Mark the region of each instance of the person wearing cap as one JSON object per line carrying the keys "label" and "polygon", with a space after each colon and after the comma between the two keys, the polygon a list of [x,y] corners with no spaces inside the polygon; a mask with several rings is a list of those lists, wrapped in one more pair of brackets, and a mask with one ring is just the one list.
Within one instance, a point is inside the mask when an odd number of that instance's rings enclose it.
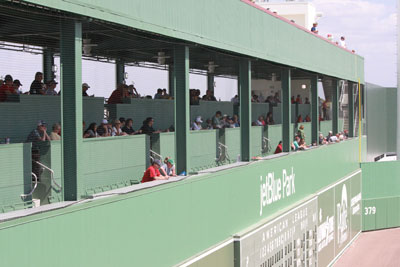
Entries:
{"label": "person wearing cap", "polygon": [[17,79],[13,81],[13,86],[15,94],[22,94],[22,92],[19,88],[22,86],[21,82]]}
{"label": "person wearing cap", "polygon": [[0,102],[2,102],[7,101],[7,97],[10,95],[12,95],[16,94],[13,85],[13,79],[11,75],[6,75],[4,81],[4,82],[0,87]]}
{"label": "person wearing cap", "polygon": [[89,95],[88,96],[87,91],[90,87],[87,83],[83,83],[82,86],[82,96],[84,96],[88,97]]}
{"label": "person wearing cap", "polygon": [[201,116],[197,116],[194,123],[193,124],[191,129],[194,130],[202,130],[202,126],[201,125],[203,122]]}
{"label": "person wearing cap", "polygon": [[318,30],[317,29],[318,23],[314,22],[316,23],[313,23],[313,27],[311,28],[311,32],[316,33],[314,34],[318,34]]}
{"label": "person wearing cap", "polygon": [[55,80],[51,80],[47,82],[47,88],[45,92],[45,95],[58,95],[58,94],[55,90],[56,87],[58,83]]}
{"label": "person wearing cap", "polygon": [[105,119],[103,119],[101,124],[100,125],[97,129],[97,132],[99,136],[103,137],[107,137],[112,135],[112,130],[111,130],[107,120]]}
{"label": "person wearing cap", "polygon": [[39,72],[38,71],[35,75],[35,78],[31,85],[30,90],[31,91],[29,91],[31,95],[38,94],[44,95],[44,91],[43,89],[44,85],[42,82],[43,78],[43,73]]}
{"label": "person wearing cap", "polygon": [[162,176],[159,170],[161,166],[161,161],[157,159],[155,160],[154,160],[152,165],[146,170],[142,178],[141,183],[150,182],[150,181],[159,180],[166,180],[170,177],[166,176]]}
{"label": "person wearing cap", "polygon": [[164,162],[165,164],[160,168],[160,172],[162,170],[165,174],[164,176],[174,177],[177,176],[175,171],[175,167],[174,162],[172,159],[168,158],[166,158]]}

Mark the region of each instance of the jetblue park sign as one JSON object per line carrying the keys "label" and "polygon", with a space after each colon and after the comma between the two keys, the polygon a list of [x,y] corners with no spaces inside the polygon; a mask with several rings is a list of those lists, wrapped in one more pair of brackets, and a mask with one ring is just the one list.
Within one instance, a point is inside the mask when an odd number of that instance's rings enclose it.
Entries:
{"label": "jetblue park sign", "polygon": [[283,169],[281,174],[275,174],[275,172],[270,172],[265,176],[260,176],[260,216],[264,215],[263,214],[263,209],[267,206],[282,199],[289,197],[295,193],[295,174],[292,166],[291,170]]}

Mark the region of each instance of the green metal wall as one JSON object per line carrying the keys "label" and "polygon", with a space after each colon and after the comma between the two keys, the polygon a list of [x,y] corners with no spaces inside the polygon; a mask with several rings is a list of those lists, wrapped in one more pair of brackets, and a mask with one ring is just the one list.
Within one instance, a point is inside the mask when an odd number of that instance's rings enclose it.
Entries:
{"label": "green metal wall", "polygon": [[[50,133],[52,124],[61,122],[61,99],[57,96],[35,95],[20,95],[20,102],[5,102],[0,105],[0,123],[3,127],[0,127],[0,140],[9,137],[13,143],[24,142],[31,131],[35,129],[39,120],[45,120],[48,124],[48,132]],[[92,122],[100,123],[104,116],[104,98],[94,97],[83,97],[83,118],[87,126]]]}
{"label": "green metal wall", "polygon": [[366,115],[367,123],[366,122],[368,141],[367,140],[368,157],[368,161],[372,160],[376,157],[388,152],[396,152],[396,130],[397,112],[396,114],[397,107],[396,103],[397,99],[397,88],[386,88],[371,84],[367,84],[366,89],[366,99],[367,111]]}
{"label": "green metal wall", "polygon": [[263,116],[264,118],[265,119],[270,107],[269,103],[252,103],[251,109],[252,113],[252,122],[253,122],[257,120],[259,116]]}
{"label": "green metal wall", "polygon": [[217,160],[216,162],[217,154],[217,146],[219,138],[217,130],[209,130],[205,131],[191,131],[189,136],[190,166],[190,171],[193,172],[200,171],[205,169],[212,168],[217,166]]}
{"label": "green metal wall", "polygon": [[[6,222],[0,224],[0,255],[3,266],[29,266],[39,262],[41,267],[54,266],[122,266],[172,266],[230,237],[234,234],[313,194],[359,168],[357,148],[357,139],[345,142],[266,161],[260,161],[244,166],[199,176],[176,183],[165,184],[157,187],[71,206],[64,209],[35,215]],[[281,178],[284,169],[290,175],[293,168],[295,192],[263,208],[260,204],[260,176],[265,176],[269,173],[275,173],[275,179]],[[34,253],[29,249],[21,249],[21,245],[28,240],[34,244],[46,244],[46,254]],[[331,164],[325,164],[328,156]]]}
{"label": "green metal wall", "polygon": [[396,161],[391,162],[374,162],[362,163],[361,166],[363,173],[362,194],[363,192],[363,231],[389,228],[394,227],[400,227],[400,162]]}
{"label": "green metal wall", "polygon": [[328,121],[321,121],[320,124],[320,128],[319,128],[321,133],[326,137],[328,135],[329,131],[332,131],[332,121],[330,120]]}
{"label": "green metal wall", "polygon": [[263,59],[335,77],[356,81],[360,78],[362,83],[364,82],[364,59],[329,43],[308,32],[297,28],[258,9],[242,1],[222,0],[212,2],[192,0],[185,1],[177,0],[161,1],[163,0],[142,1],[120,0],[117,5],[114,1],[94,0],[72,0],[68,1],[56,0],[27,0],[26,2],[42,5],[115,23],[204,45],[245,55]]}
{"label": "green metal wall", "polygon": [[23,208],[31,201],[31,197],[26,198],[25,200],[21,199],[21,194],[26,194],[30,192],[32,179],[31,174],[31,144],[26,143],[24,144],[16,144],[0,145],[0,168],[1,172],[0,179],[0,213]]}

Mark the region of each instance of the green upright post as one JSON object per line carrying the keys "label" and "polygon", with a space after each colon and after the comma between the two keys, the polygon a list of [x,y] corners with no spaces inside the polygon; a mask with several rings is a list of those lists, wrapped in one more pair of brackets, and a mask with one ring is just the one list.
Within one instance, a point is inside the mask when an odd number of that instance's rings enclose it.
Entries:
{"label": "green upright post", "polygon": [[208,73],[207,76],[207,90],[208,90],[214,93],[214,74],[212,74]]}
{"label": "green upright post", "polygon": [[332,130],[333,134],[337,134],[339,131],[339,98],[340,88],[339,81],[335,79],[333,80],[332,81],[332,126]]}
{"label": "green upright post", "polygon": [[188,175],[190,171],[190,166],[189,157],[190,153],[189,148],[190,112],[189,89],[189,48],[186,46],[177,46],[174,47],[174,59],[175,95],[175,107],[174,111],[175,125],[175,141],[176,151],[177,173],[179,174],[185,171]]}
{"label": "green upright post", "polygon": [[239,64],[239,78],[240,112],[240,120],[241,142],[241,161],[250,161],[251,157],[251,142],[250,138],[251,122],[251,61],[247,59],[241,59]]}
{"label": "green upright post", "polygon": [[168,68],[168,81],[169,95],[172,97],[174,97],[175,85],[175,77],[172,63]]}
{"label": "green upright post", "polygon": [[53,80],[55,77],[53,70],[54,60],[54,52],[48,49],[44,49],[43,52],[43,74],[44,82],[47,82]]}
{"label": "green upright post", "polygon": [[354,137],[354,95],[354,85],[355,83],[349,81],[348,84],[348,128],[349,126],[348,133],[349,137]]}
{"label": "green upright post", "polygon": [[117,87],[120,83],[121,84],[125,83],[125,65],[123,60],[117,60],[116,63],[116,85]]}
{"label": "green upright post", "polygon": [[289,69],[284,69],[282,72],[282,79],[281,77],[282,85],[282,121],[282,144],[283,152],[290,152],[291,146],[291,135],[290,131],[291,127],[291,105],[292,107],[291,100],[291,70]]}
{"label": "green upright post", "polygon": [[319,109],[318,88],[318,76],[314,74],[311,78],[311,113],[312,127],[311,131],[312,131],[311,137],[312,143],[316,143],[317,146],[319,143]]}
{"label": "green upright post", "polygon": [[81,89],[82,79],[82,26],[81,22],[66,19],[61,22],[60,56],[61,68],[61,113],[62,135],[62,181],[65,201],[71,201],[78,200],[82,195],[83,190],[82,151],[82,140],[83,136],[82,132],[82,93]]}

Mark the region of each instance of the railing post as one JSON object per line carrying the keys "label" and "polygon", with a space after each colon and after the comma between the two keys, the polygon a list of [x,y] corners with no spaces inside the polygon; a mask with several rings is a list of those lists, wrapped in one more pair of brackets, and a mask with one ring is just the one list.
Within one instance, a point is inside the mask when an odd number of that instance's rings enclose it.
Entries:
{"label": "railing post", "polygon": [[117,60],[116,63],[116,86],[120,85],[118,84],[123,84],[125,81],[125,65],[123,60]]}
{"label": "railing post", "polygon": [[241,142],[241,161],[250,161],[251,157],[250,128],[251,130],[251,61],[247,59],[241,59],[239,64],[239,84],[240,106],[240,120]]}
{"label": "railing post", "polygon": [[332,132],[333,134],[337,134],[339,131],[339,101],[340,85],[339,81],[335,79],[333,79],[332,82],[332,91],[333,89],[332,96]]}
{"label": "railing post", "polygon": [[311,141],[317,145],[319,144],[319,109],[318,88],[318,76],[316,75],[312,75],[311,80],[311,110],[312,128]]}
{"label": "railing post", "polygon": [[173,64],[170,64],[168,68],[168,82],[169,96],[174,97],[175,87],[175,77],[174,75]]}
{"label": "railing post", "polygon": [[212,74],[208,73],[207,76],[207,90],[208,90],[214,93],[214,74]]}
{"label": "railing post", "polygon": [[291,121],[291,106],[292,108],[291,99],[291,70],[289,69],[283,69],[281,78],[282,84],[282,120],[282,142],[283,152],[290,152],[291,146],[291,135],[290,131]]}
{"label": "railing post", "polygon": [[63,161],[62,173],[64,193],[64,200],[69,201],[78,200],[82,195],[83,188],[82,153],[83,152],[82,145],[82,123],[83,119],[82,112],[82,92],[81,88],[82,80],[82,26],[81,22],[66,19],[61,22],[60,56],[61,66],[61,112],[62,134],[62,163]]}
{"label": "railing post", "polygon": [[354,137],[354,84],[356,83],[348,81],[348,128],[349,126],[348,133],[349,137]]}
{"label": "railing post", "polygon": [[53,71],[54,59],[54,52],[49,49],[44,49],[43,52],[43,74],[44,82],[47,82],[53,80],[55,77],[55,75]]}
{"label": "railing post", "polygon": [[179,174],[183,172],[189,173],[190,169],[189,154],[190,156],[189,146],[190,114],[189,87],[189,48],[186,46],[180,46],[176,45],[174,49],[174,66],[175,94],[174,119],[175,117],[175,137],[177,172]]}

